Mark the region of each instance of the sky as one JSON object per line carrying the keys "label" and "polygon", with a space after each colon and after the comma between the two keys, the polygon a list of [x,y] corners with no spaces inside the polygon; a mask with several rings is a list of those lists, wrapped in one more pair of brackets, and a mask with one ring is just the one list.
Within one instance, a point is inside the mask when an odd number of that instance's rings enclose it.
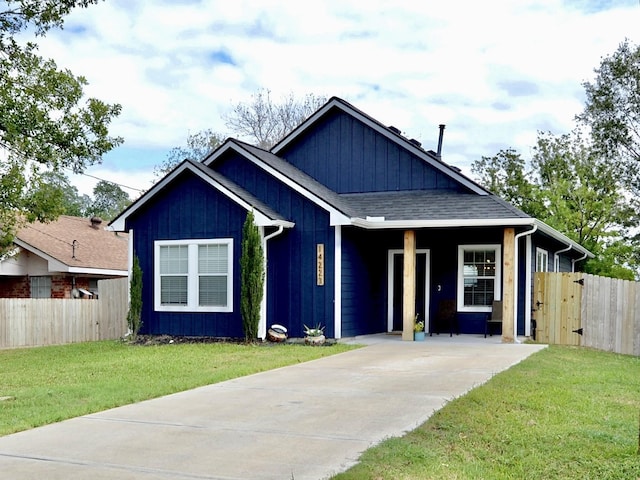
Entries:
{"label": "sky", "polygon": [[528,159],[539,131],[563,134],[575,127],[574,117],[585,107],[583,82],[592,80],[602,58],[612,54],[626,37],[635,45],[640,44],[640,0],[393,0],[331,0],[307,2],[296,0],[110,0],[70,13],[62,30],[52,31],[38,41],[40,53],[88,80],[86,95],[122,105],[122,114],[112,123],[111,134],[124,137],[125,143],[104,156],[102,163],[86,169],[87,176],[69,176],[79,192],[91,195],[98,177],[118,183],[134,198],[153,184],[155,167],[161,164],[172,148],[186,144],[187,136],[209,128],[225,137],[231,136],[223,118],[239,103],[247,103],[260,89],[269,89],[274,102],[290,94],[301,98],[308,94],[340,97],[384,124],[397,126],[405,136],[421,141],[423,148],[437,150],[438,124],[445,124],[442,158],[471,176],[471,163],[511,147]]}

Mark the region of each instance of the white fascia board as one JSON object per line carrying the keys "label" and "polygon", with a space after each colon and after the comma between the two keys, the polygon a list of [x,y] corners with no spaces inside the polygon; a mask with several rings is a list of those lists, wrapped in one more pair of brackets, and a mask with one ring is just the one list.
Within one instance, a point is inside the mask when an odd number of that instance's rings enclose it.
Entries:
{"label": "white fascia board", "polygon": [[110,225],[115,231],[124,231],[126,218],[132,214],[151,198],[160,190],[169,183],[177,176],[187,169],[196,175],[236,203],[244,208],[248,211],[253,210],[254,212],[256,226],[283,226],[287,228],[293,227],[294,223],[281,220],[275,220],[270,218],[242,199],[225,187],[198,169],[188,163],[184,163],[181,167],[173,171],[161,181],[152,187],[147,197],[142,199],[114,220]]}
{"label": "white fascia board", "polygon": [[[232,149],[268,173],[272,176],[315,204],[327,211],[330,215],[330,225],[347,225],[351,223],[351,219],[346,215],[328,203],[306,189],[296,182],[264,162],[256,156],[232,143],[226,149]],[[222,153],[219,149],[215,155],[208,158],[205,164],[210,165]]]}
{"label": "white fascia board", "polygon": [[68,269],[68,273],[80,274],[95,275],[109,276],[113,276],[128,277],[128,270],[102,269],[95,268],[77,267],[71,267]]}
{"label": "white fascia board", "polygon": [[335,106],[348,113],[393,142],[410,151],[431,166],[454,179],[477,194],[482,195],[489,195],[487,191],[466,177],[440,162],[434,159],[424,150],[392,132],[387,128],[373,121],[368,117],[356,110],[349,108],[343,103],[335,99],[326,104],[323,108],[319,110],[313,115],[299,128],[295,130],[272,149],[272,153],[276,154],[292,141],[305,131],[307,127],[313,124],[317,118],[323,115],[331,108]]}
{"label": "white fascia board", "polygon": [[58,272],[63,273],[88,274],[119,276],[127,276],[127,270],[108,269],[104,269],[88,267],[73,267],[27,244],[26,244],[17,238],[13,240],[17,245],[47,261],[47,268],[49,272],[54,273]]}
{"label": "white fascia board", "polygon": [[595,255],[568,237],[547,224],[540,220],[536,219],[535,221],[538,226],[539,230],[550,236],[555,239],[566,244],[579,252],[583,255],[587,255],[588,258],[594,258]]}
{"label": "white fascia board", "polygon": [[514,226],[530,226],[534,224],[535,219],[530,218],[492,219],[479,219],[475,220],[463,219],[427,220],[399,220],[367,221],[366,219],[354,218],[350,224],[367,229],[413,228],[435,228],[458,227],[492,227],[501,226],[505,227]]}

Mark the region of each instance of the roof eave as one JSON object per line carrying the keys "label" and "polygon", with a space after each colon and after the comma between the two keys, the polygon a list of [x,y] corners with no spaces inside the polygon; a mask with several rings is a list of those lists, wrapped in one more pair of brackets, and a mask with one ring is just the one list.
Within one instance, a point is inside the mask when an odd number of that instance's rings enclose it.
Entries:
{"label": "roof eave", "polygon": [[537,219],[534,220],[540,231],[563,243],[567,244],[567,247],[571,246],[572,249],[577,251],[584,255],[588,258],[595,258],[594,254],[576,242],[572,240],[568,237],[542,221]]}
{"label": "roof eave", "polygon": [[148,191],[145,196],[133,204],[109,224],[109,228],[118,231],[125,231],[126,219],[160,191],[176,177],[187,169],[215,188],[233,201],[247,210],[254,211],[256,225],[261,226],[282,226],[286,228],[291,228],[296,224],[284,220],[272,218],[260,211],[260,209],[241,198],[226,187],[204,173],[198,168],[194,166],[188,161],[184,161],[170,173]]}
{"label": "roof eave", "polygon": [[500,226],[505,227],[514,226],[531,226],[535,223],[533,218],[481,219],[450,219],[428,220],[387,220],[354,218],[350,220],[352,225],[367,229],[412,228],[438,228],[461,227],[493,227]]}

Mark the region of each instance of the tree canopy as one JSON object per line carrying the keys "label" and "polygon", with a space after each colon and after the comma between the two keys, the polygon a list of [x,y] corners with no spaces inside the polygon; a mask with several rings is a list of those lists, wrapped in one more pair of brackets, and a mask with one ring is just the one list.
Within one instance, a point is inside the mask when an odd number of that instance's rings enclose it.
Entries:
{"label": "tree canopy", "polygon": [[493,157],[484,157],[472,164],[472,171],[484,186],[529,214],[547,223],[597,255],[585,265],[585,269],[588,273],[631,279],[638,275],[638,256],[640,252],[640,238],[634,236],[633,229],[638,223],[640,212],[637,198],[624,193],[628,191],[624,176],[620,175],[622,164],[616,165],[599,154],[597,149],[577,131],[568,134],[556,136],[549,133],[540,133],[529,163],[513,150],[503,150]]}
{"label": "tree canopy", "polygon": [[16,35],[32,33],[36,37],[45,35],[51,28],[62,28],[65,16],[74,8],[95,4],[98,0],[6,0],[0,10],[0,146],[5,152],[0,164],[0,184],[9,188],[2,192],[3,201],[0,205],[0,218],[3,245],[11,241],[19,218],[48,221],[57,216],[61,209],[58,196],[31,194],[34,189],[42,193],[47,172],[56,172],[66,167],[80,173],[86,167],[100,162],[102,155],[121,143],[122,138],[109,136],[108,125],[122,111],[119,104],[110,105],[94,98],[85,98],[83,90],[87,80],[57,66],[54,60],[41,58],[37,53],[37,45],[32,41],[22,43],[16,40]]}
{"label": "tree canopy", "polygon": [[252,96],[250,102],[237,104],[229,114],[225,116],[225,124],[234,134],[250,138],[260,148],[269,149],[288,134],[305,120],[321,106],[326,102],[326,97],[308,94],[301,98],[297,98],[294,94],[290,93],[277,102],[272,99],[270,89],[261,89]]}
{"label": "tree canopy", "polygon": [[187,137],[186,146],[180,146],[172,148],[163,163],[154,168],[154,176],[157,178],[162,178],[181,162],[186,159],[190,159],[195,161],[199,161],[211,151],[220,145],[224,139],[222,135],[212,131],[211,129],[207,129],[191,134]]}
{"label": "tree canopy", "polygon": [[584,82],[586,97],[585,109],[578,119],[590,127],[595,145],[603,155],[609,158],[624,158],[640,162],[640,46],[635,46],[625,39],[614,53],[602,59],[600,66],[595,69],[596,77],[592,82]]}

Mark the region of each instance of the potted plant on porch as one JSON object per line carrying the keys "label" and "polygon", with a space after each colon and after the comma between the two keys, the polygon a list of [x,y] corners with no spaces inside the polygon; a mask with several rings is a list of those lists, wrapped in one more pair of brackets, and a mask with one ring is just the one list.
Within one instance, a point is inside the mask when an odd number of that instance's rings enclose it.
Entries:
{"label": "potted plant on porch", "polygon": [[319,324],[312,328],[304,325],[305,338],[304,340],[306,345],[321,345],[325,343],[324,327]]}
{"label": "potted plant on porch", "polygon": [[425,337],[424,327],[425,327],[424,321],[419,321],[418,318],[419,314],[416,314],[416,316],[414,322],[414,341],[424,341]]}

